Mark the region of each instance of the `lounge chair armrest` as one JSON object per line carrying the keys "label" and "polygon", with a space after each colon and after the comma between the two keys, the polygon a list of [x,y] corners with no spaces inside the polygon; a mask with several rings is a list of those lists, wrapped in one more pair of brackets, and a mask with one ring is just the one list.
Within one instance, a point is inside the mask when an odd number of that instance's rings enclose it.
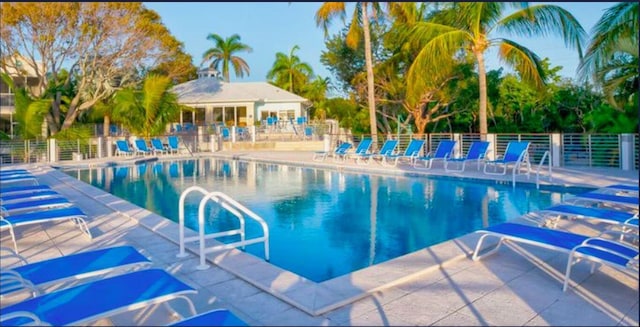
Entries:
{"label": "lounge chair armrest", "polygon": [[0,257],[5,263],[7,259],[11,258],[15,258],[22,262],[24,264],[28,264],[28,260],[16,252],[12,249],[7,247],[0,247]]}
{"label": "lounge chair armrest", "polygon": [[4,314],[0,315],[0,325],[7,325],[3,323],[12,319],[21,318],[27,319],[33,321],[28,323],[23,323],[20,325],[30,326],[28,325],[37,326],[51,326],[51,324],[43,321],[36,315],[30,312],[26,311],[17,311],[12,313]]}
{"label": "lounge chair armrest", "polygon": [[23,278],[20,274],[13,270],[8,269],[4,269],[0,271],[0,287],[3,293],[8,293],[13,292],[18,290],[27,289],[31,290],[32,294],[35,296],[40,293],[37,287],[30,281]]}

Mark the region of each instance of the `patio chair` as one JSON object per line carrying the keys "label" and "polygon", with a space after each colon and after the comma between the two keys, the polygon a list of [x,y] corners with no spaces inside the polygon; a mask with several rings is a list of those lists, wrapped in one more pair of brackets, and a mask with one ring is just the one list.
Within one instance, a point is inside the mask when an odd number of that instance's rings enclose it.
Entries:
{"label": "patio chair", "polygon": [[226,141],[230,140],[230,132],[228,127],[222,127],[221,130],[222,137],[224,141]]}
{"label": "patio chair", "polygon": [[[480,167],[480,163],[484,161],[486,157],[490,143],[491,142],[485,141],[473,141],[470,146],[465,157],[459,158],[448,158],[444,160],[444,165],[445,171],[450,172],[463,172],[465,168],[466,163],[472,161],[477,161],[477,171]],[[451,168],[449,164],[455,163],[458,168]]]}
{"label": "patio chair", "polygon": [[639,196],[640,190],[638,186],[633,185],[617,184],[601,187],[593,192],[610,194],[624,196]]}
{"label": "patio chair", "polygon": [[35,200],[54,197],[58,197],[63,196],[59,193],[51,189],[43,189],[41,190],[35,190],[31,192],[23,192],[15,194],[11,193],[5,195],[5,192],[0,193],[0,205],[8,203],[13,203],[22,201]]}
{"label": "patio chair", "polygon": [[455,146],[458,142],[454,140],[441,140],[438,144],[434,154],[433,151],[428,152],[425,156],[420,156],[416,157],[413,163],[413,168],[422,168],[424,167],[419,167],[419,162],[423,162],[426,169],[431,169],[434,162],[439,161],[444,161],[451,157],[452,157]]}
{"label": "patio chair", "polygon": [[136,154],[143,154],[141,155],[151,154],[154,152],[146,146],[148,145],[144,139],[137,139],[135,140],[134,141],[134,146]]}
{"label": "patio chair", "polygon": [[43,184],[36,184],[36,185],[14,186],[6,187],[2,187],[0,190],[1,194],[6,195],[15,194],[28,193],[39,190],[51,190],[50,186]]}
{"label": "patio chair", "polygon": [[72,220],[88,238],[92,238],[91,233],[85,220],[87,217],[83,211],[77,207],[71,206],[72,207],[61,208],[57,208],[26,213],[21,214],[5,215],[0,216],[0,231],[7,229],[10,231],[15,251],[18,252],[17,243],[14,230],[15,228],[28,225],[45,223],[63,220]]}
{"label": "patio chair", "polygon": [[3,175],[7,174],[24,173],[29,173],[29,171],[25,169],[2,169],[4,170],[0,170],[0,176]]}
{"label": "patio chair", "polygon": [[[628,236],[637,238],[639,221],[638,214],[626,211],[614,210],[603,208],[576,206],[567,204],[560,204],[526,215],[527,219],[535,222],[542,227],[555,228],[562,217],[573,220],[579,219],[590,220],[597,222],[609,224],[609,231],[615,228],[619,228],[621,233],[620,240]],[[635,233],[635,235],[630,234]]]}
{"label": "patio chair", "polygon": [[169,135],[167,139],[168,141],[168,151],[171,153],[179,154],[179,141],[178,136],[174,135]]}
{"label": "patio chair", "polygon": [[0,212],[2,212],[2,215],[13,215],[17,213],[21,213],[41,210],[44,209],[53,208],[68,207],[74,204],[64,197],[51,197],[49,198],[45,198],[21,201],[16,202],[14,201],[0,205]]}
{"label": "patio chair", "polygon": [[[527,176],[529,176],[531,168],[528,156],[528,148],[531,142],[527,141],[509,141],[504,154],[502,157],[495,160],[489,160],[485,162],[484,171],[485,174],[494,175],[505,175],[509,165],[513,165],[513,170],[514,174],[519,171],[523,163],[527,165]],[[489,171],[489,167],[493,167],[493,171]],[[498,167],[502,168],[500,172],[498,172]]]}
{"label": "patio chair", "polygon": [[639,198],[636,196],[623,196],[611,194],[594,192],[593,191],[575,195],[565,199],[564,202],[589,206],[610,207],[625,208],[637,211],[638,213],[639,205]]}
{"label": "patio chair", "polygon": [[17,259],[24,264],[14,267],[1,269],[0,286],[0,298],[5,297],[20,291],[28,291],[34,296],[42,295],[42,290],[48,286],[72,281],[83,280],[110,274],[149,267],[151,265],[151,261],[131,246],[116,246],[70,254],[60,257],[29,263],[25,258],[8,248],[2,247],[0,250],[8,254],[2,256],[3,260],[7,260],[12,257]]}
{"label": "patio chair", "polygon": [[351,153],[347,153],[343,155],[345,160],[349,158],[355,158],[358,156],[366,155],[368,153],[372,143],[372,139],[362,139],[356,148],[354,152]]}
{"label": "patio chair", "polygon": [[10,326],[29,324],[40,325],[47,324],[55,326],[74,325],[86,325],[97,320],[110,317],[116,314],[135,310],[162,303],[166,304],[176,299],[181,299],[187,302],[190,312],[195,315],[196,311],[192,301],[186,295],[191,294],[197,294],[196,290],[178,279],[163,269],[145,269],[93,281],[48,293],[14,304],[3,307],[0,316],[0,323],[5,326]]}
{"label": "patio chair", "polygon": [[355,157],[356,161],[356,164],[369,164],[372,159],[378,159],[383,160],[384,156],[393,155],[398,144],[398,140],[388,139],[383,144],[381,148],[375,153],[366,153]]}
{"label": "patio chair", "polygon": [[116,155],[122,155],[126,156],[130,155],[134,155],[135,153],[129,146],[128,142],[125,140],[116,140]]}
{"label": "patio chair", "polygon": [[226,309],[215,309],[182,320],[172,324],[169,326],[248,326],[248,324],[239,318],[234,314],[230,311]]}
{"label": "patio chair", "polygon": [[304,131],[304,137],[307,139],[312,139],[313,137],[313,128],[310,126],[305,126]]}
{"label": "patio chair", "polygon": [[[513,223],[501,223],[475,232],[481,234],[472,256],[473,261],[481,258],[479,253],[485,239],[489,237],[499,238],[494,248],[489,250],[482,254],[483,257],[497,251],[504,241],[527,244],[569,254],[564,278],[563,291],[566,291],[570,278],[571,269],[574,264],[583,259],[596,263],[605,264],[620,270],[629,270],[638,275],[638,247],[600,237],[591,237],[558,230]],[[592,274],[595,269],[592,265]]]}
{"label": "patio chair", "polygon": [[404,153],[400,154],[389,154],[382,157],[381,164],[386,165],[397,166],[398,162],[403,159],[409,161],[412,165],[414,161],[420,154],[420,152],[425,142],[424,140],[412,139],[406,148]]}
{"label": "patio chair", "polygon": [[153,138],[151,139],[152,151],[156,154],[161,154],[168,153],[168,151],[165,147],[162,142],[159,138]]}
{"label": "patio chair", "polygon": [[31,185],[35,185],[39,184],[35,176],[34,176],[30,173],[22,173],[18,174],[7,174],[3,176],[0,176],[0,183],[5,184],[17,183],[24,182],[29,182],[33,184]]}
{"label": "patio chair", "polygon": [[329,155],[333,156],[345,154],[352,146],[352,144],[347,142],[344,142],[340,144],[331,152],[325,151],[318,151],[314,152],[314,154],[312,158],[312,160],[317,161],[324,161]]}

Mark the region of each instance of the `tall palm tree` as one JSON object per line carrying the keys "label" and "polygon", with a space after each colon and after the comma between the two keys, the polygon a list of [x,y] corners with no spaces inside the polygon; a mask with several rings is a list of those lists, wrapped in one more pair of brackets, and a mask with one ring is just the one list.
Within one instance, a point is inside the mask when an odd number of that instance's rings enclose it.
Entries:
{"label": "tall palm tree", "polygon": [[240,42],[240,37],[237,33],[225,39],[218,35],[213,33],[212,33],[207,36],[207,40],[211,40],[215,43],[215,47],[207,50],[203,55],[203,63],[207,61],[211,60],[210,67],[220,71],[219,67],[222,66],[222,71],[223,77],[226,82],[230,82],[229,75],[229,66],[232,64],[236,77],[243,77],[246,71],[247,77],[250,72],[249,66],[245,60],[235,55],[237,52],[252,52],[252,47]]}
{"label": "tall palm tree", "polygon": [[[484,53],[492,46],[498,46],[501,61],[512,67],[525,79],[540,87],[544,86],[546,77],[542,69],[539,57],[526,47],[511,40],[502,38],[491,38],[492,33],[497,32],[527,37],[536,36],[559,35],[569,47],[576,48],[580,54],[586,34],[579,22],[567,10],[555,5],[538,5],[530,6],[526,3],[482,2],[461,2],[452,4],[436,13],[429,21],[416,23],[414,30],[412,41],[420,43],[421,48],[414,62],[409,69],[409,84],[426,71],[438,72],[439,58],[450,58],[463,52],[473,56],[477,65],[479,80],[479,132],[484,136],[487,132],[487,83]],[[517,10],[509,15],[503,16],[508,5],[513,7]]]}
{"label": "tall palm tree", "polygon": [[293,93],[299,94],[308,81],[313,74],[313,70],[309,64],[301,61],[299,57],[293,53],[300,48],[298,45],[294,45],[288,56],[281,52],[276,53],[276,59],[271,70],[267,74],[267,78],[271,80],[275,85],[288,90]]}
{"label": "tall palm tree", "polygon": [[638,49],[639,43],[638,20],[638,2],[621,2],[607,9],[592,30],[592,37],[583,61],[578,68],[579,75],[583,80],[589,77],[593,77],[596,84],[600,85],[612,105],[620,107],[616,98],[621,98],[624,102],[629,101],[629,97],[635,94],[637,98],[638,82]]}
{"label": "tall palm tree", "polygon": [[136,90],[129,88],[117,91],[114,97],[113,120],[121,123],[133,133],[146,138],[163,134],[166,124],[170,123],[176,120],[179,116],[181,109],[188,109],[178,103],[176,94],[170,91],[172,85],[169,77],[151,74],[145,78],[142,90]]}
{"label": "tall palm tree", "polygon": [[[353,49],[357,48],[360,42],[360,35],[364,34],[365,61],[367,77],[368,102],[370,119],[370,127],[372,139],[377,140],[377,126],[375,97],[374,80],[373,65],[371,41],[369,15],[376,16],[382,13],[378,2],[356,2],[349,29],[346,40],[347,45]],[[333,18],[339,17],[344,21],[346,16],[345,9],[345,2],[324,2],[318,10],[315,17],[317,26],[323,25],[326,37],[328,33],[328,26]],[[377,142],[373,142],[374,149]]]}

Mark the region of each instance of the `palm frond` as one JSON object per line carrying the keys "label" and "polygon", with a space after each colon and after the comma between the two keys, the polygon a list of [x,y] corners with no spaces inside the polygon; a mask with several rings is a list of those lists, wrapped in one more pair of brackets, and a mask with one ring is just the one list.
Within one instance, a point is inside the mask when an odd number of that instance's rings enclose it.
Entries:
{"label": "palm frond", "polygon": [[527,37],[538,36],[546,37],[551,35],[560,36],[567,47],[578,50],[580,58],[582,58],[582,52],[587,35],[583,28],[574,16],[566,10],[556,5],[535,5],[516,12],[503,18],[496,27],[496,30],[502,33]]}
{"label": "palm frond", "polygon": [[322,26],[326,38],[328,35],[328,29],[333,18],[338,17],[344,22],[346,18],[345,7],[345,2],[324,2],[320,7],[315,15],[316,26]]}
{"label": "palm frond", "polygon": [[520,75],[523,80],[531,82],[536,88],[543,88],[547,78],[542,68],[541,61],[537,55],[530,50],[523,46],[510,40],[502,39],[499,48],[499,55],[501,60],[515,69]]}

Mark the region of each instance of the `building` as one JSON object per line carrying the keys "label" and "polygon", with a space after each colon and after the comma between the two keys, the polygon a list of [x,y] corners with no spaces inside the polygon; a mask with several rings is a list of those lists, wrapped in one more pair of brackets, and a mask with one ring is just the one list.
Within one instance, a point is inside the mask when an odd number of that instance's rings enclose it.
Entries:
{"label": "building", "polygon": [[[13,138],[14,132],[14,127],[16,123],[14,118],[15,112],[15,90],[26,87],[30,94],[39,94],[38,89],[39,79],[34,68],[30,65],[28,60],[19,55],[7,57],[7,61],[3,60],[0,66],[0,72],[5,73],[10,76],[13,82],[15,89],[9,85],[4,80],[0,79],[0,130]],[[44,71],[44,66],[38,62],[40,71]]]}
{"label": "building", "polygon": [[266,82],[239,82],[227,83],[220,80],[217,72],[213,69],[204,69],[199,71],[197,79],[174,86],[172,90],[177,94],[179,103],[194,108],[194,112],[181,112],[180,125],[189,123],[199,126],[209,126],[223,123],[227,126],[236,126],[240,127],[253,125],[257,122],[264,122],[269,117],[277,117],[279,121],[288,121],[302,117],[307,118],[307,110],[311,104],[307,99],[272,85]]}

